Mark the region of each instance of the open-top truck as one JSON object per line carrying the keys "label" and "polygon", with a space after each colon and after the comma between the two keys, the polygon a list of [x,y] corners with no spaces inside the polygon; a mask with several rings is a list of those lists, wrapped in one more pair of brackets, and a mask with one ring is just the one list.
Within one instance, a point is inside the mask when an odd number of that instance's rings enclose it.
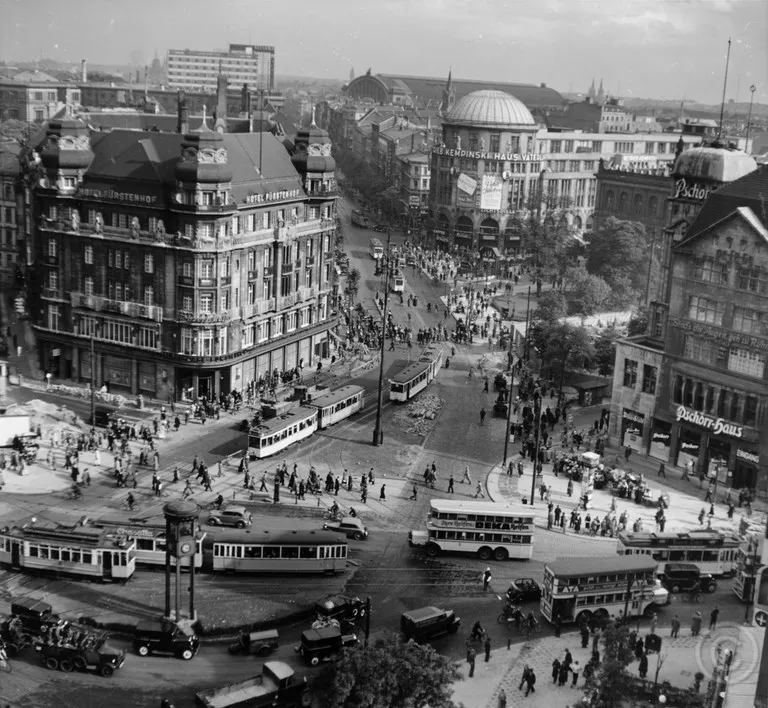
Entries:
{"label": "open-top truck", "polygon": [[309,708],[313,700],[305,677],[301,679],[297,678],[294,671],[288,664],[278,661],[271,661],[264,664],[262,674],[247,680],[230,684],[222,687],[204,690],[196,693],[196,704],[198,708],[264,708],[268,706],[278,708]]}

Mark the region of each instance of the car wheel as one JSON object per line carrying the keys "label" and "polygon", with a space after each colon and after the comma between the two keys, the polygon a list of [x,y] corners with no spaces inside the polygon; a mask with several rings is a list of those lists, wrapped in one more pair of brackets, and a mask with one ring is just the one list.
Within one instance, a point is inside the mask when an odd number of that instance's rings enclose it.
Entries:
{"label": "car wheel", "polygon": [[710,583],[706,588],[706,593],[711,594],[715,593],[716,589],[716,585],[715,583]]}
{"label": "car wheel", "polygon": [[680,586],[676,584],[673,584],[671,587],[671,592],[674,593],[679,593],[680,591]]}
{"label": "car wheel", "polygon": [[87,665],[85,659],[81,656],[77,656],[74,660],[74,667],[79,671],[84,671]]}
{"label": "car wheel", "polygon": [[304,708],[309,708],[312,703],[312,695],[309,690],[305,690],[301,695],[300,700],[300,705]]}
{"label": "car wheel", "polygon": [[241,529],[245,528],[245,522],[243,521],[239,521],[235,524],[238,529]]}
{"label": "car wheel", "polygon": [[328,525],[327,523],[323,523],[323,530],[328,530]]}
{"label": "car wheel", "polygon": [[207,521],[207,524],[213,526],[217,526],[218,524],[218,520],[214,517],[209,517]]}
{"label": "car wheel", "polygon": [[433,543],[429,543],[426,548],[426,552],[429,557],[434,557],[438,556],[440,552],[440,547]]}
{"label": "car wheel", "polygon": [[507,620],[507,613],[503,612],[499,614],[497,618],[497,622],[500,624],[506,624]]}
{"label": "car wheel", "polygon": [[266,657],[271,653],[271,649],[267,646],[264,646],[259,648],[257,652],[258,656],[262,657]]}
{"label": "car wheel", "polygon": [[353,534],[354,541],[355,540],[359,541],[363,540],[364,537],[362,533],[358,531]]}
{"label": "car wheel", "polygon": [[66,673],[70,672],[74,669],[72,662],[68,659],[62,659],[59,664],[59,670]]}
{"label": "car wheel", "polygon": [[190,660],[194,657],[194,653],[192,649],[186,648],[188,649],[183,650],[180,655],[182,659],[186,661]]}
{"label": "car wheel", "polygon": [[482,560],[486,561],[486,560],[490,559],[492,553],[490,547],[481,547],[478,551],[478,557]]}
{"label": "car wheel", "polygon": [[137,647],[137,652],[140,656],[145,657],[149,655],[150,653],[149,647],[146,645],[141,645]]}
{"label": "car wheel", "polygon": [[315,656],[313,656],[310,660],[309,664],[310,663],[313,666],[317,666],[319,663],[319,657]]}
{"label": "car wheel", "polygon": [[105,665],[100,668],[99,672],[102,677],[111,677],[114,673],[114,667],[109,665]]}
{"label": "car wheel", "polygon": [[58,661],[53,657],[47,657],[45,660],[45,666],[50,670],[56,670],[58,667]]}
{"label": "car wheel", "polygon": [[494,560],[499,561],[506,561],[508,558],[508,553],[506,549],[501,547],[495,549],[493,554]]}
{"label": "car wheel", "polygon": [[459,624],[460,623],[456,622],[451,625],[450,625],[448,629],[448,633],[453,634],[457,633],[459,626]]}

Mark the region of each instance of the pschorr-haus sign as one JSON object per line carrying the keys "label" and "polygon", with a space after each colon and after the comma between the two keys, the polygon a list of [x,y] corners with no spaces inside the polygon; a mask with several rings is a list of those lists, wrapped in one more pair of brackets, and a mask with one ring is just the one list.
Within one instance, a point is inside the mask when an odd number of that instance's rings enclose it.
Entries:
{"label": "pschorr-haus sign", "polygon": [[719,435],[726,435],[737,438],[743,438],[743,428],[734,424],[725,421],[721,418],[714,418],[697,411],[689,409],[682,405],[677,408],[676,415],[677,422],[683,421],[691,423],[709,430],[714,434]]}
{"label": "pschorr-haus sign", "polygon": [[519,154],[517,153],[494,153],[482,151],[463,150],[456,148],[437,147],[432,150],[433,154],[450,157],[509,162],[535,162],[543,160],[544,156],[540,154],[528,153]]}

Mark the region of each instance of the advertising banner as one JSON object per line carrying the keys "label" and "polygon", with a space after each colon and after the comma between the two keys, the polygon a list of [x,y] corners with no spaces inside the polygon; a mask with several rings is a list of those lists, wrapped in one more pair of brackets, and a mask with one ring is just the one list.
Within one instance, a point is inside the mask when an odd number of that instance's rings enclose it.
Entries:
{"label": "advertising banner", "polygon": [[473,178],[463,173],[458,175],[457,184],[459,190],[470,196],[474,196],[477,186],[477,181]]}
{"label": "advertising banner", "polygon": [[666,462],[670,460],[671,426],[666,421],[655,420],[654,423],[651,436],[651,441],[649,449],[649,456],[661,461]]}
{"label": "advertising banner", "polygon": [[484,174],[482,177],[480,201],[480,208],[483,210],[497,211],[501,210],[503,181],[501,176],[497,174]]}

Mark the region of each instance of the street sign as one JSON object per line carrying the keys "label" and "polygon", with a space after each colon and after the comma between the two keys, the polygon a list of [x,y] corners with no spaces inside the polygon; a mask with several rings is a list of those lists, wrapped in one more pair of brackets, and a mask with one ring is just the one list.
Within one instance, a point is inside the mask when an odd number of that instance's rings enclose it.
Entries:
{"label": "street sign", "polygon": [[15,310],[18,315],[23,315],[25,311],[25,303],[23,297],[20,296],[15,299]]}
{"label": "street sign", "polygon": [[573,414],[568,414],[568,423],[569,425],[573,425],[574,419]]}
{"label": "street sign", "polygon": [[54,348],[51,353],[53,358],[58,357],[61,355],[61,349],[59,348]]}

